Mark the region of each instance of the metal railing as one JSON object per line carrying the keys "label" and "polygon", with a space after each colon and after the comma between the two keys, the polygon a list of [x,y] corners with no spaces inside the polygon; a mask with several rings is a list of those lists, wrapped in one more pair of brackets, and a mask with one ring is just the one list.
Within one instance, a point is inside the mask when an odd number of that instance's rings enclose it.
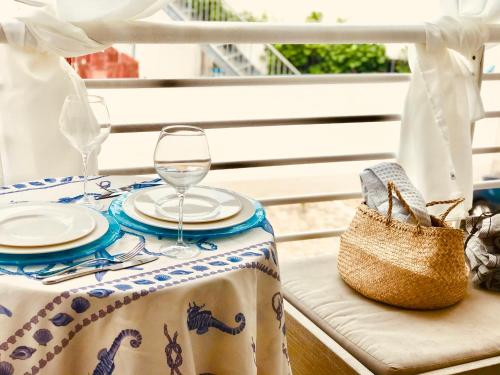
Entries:
{"label": "metal railing", "polygon": [[[365,25],[333,25],[312,23],[308,24],[291,24],[232,22],[214,22],[158,23],[142,21],[126,22],[115,21],[104,24],[89,24],[81,23],[77,25],[84,29],[88,36],[103,43],[191,44],[214,43],[238,43],[247,44],[276,43],[299,44],[315,43],[322,44],[373,43],[426,43],[426,29],[424,25],[391,25],[387,26]],[[500,43],[500,25],[487,25],[488,34],[487,43]],[[0,42],[5,42],[5,36],[0,31]]]}
{"label": "metal railing", "polygon": [[[292,64],[271,44],[253,45],[243,45],[225,43],[221,44],[212,44],[204,45],[204,52],[213,59],[214,63],[222,71],[218,74],[233,76],[260,75],[296,75],[300,74],[299,70]],[[166,3],[165,11],[172,19],[180,21],[239,22],[247,21],[248,20],[229,6],[225,0],[171,0]]]}
{"label": "metal railing", "polygon": [[[86,81],[88,87],[98,89],[109,89],[116,88],[127,89],[152,87],[159,88],[239,86],[263,86],[309,84],[381,83],[396,83],[408,81],[410,75],[400,74],[370,74],[352,75],[344,75],[304,76],[288,77],[217,78],[206,79],[202,78],[188,79],[148,80],[90,80]],[[366,123],[392,122],[400,120],[400,114],[391,114],[358,115],[350,116],[316,116],[297,118],[275,118],[251,120],[197,121],[186,122],[182,123],[201,127],[205,129],[217,129],[247,127],[288,126],[312,126],[329,124]],[[386,160],[392,159],[396,156],[390,152],[380,153],[361,153],[345,155],[333,155],[292,158],[227,161],[213,163],[212,170],[218,170],[320,163],[333,163],[351,161]],[[361,191],[349,191],[272,197],[259,199],[264,206],[274,206],[294,204],[323,202],[340,200],[357,199],[361,198]],[[345,228],[332,229],[277,235],[277,241],[282,242],[324,238],[338,236],[344,232]],[[154,132],[158,131],[164,126],[176,123],[163,123],[135,124],[117,124],[113,126],[112,133]],[[104,174],[154,174],[154,168],[145,166],[136,168],[111,169],[100,171]],[[491,181],[475,182],[474,189],[482,189],[500,187],[500,180]],[[500,147],[483,147],[473,149],[473,155],[500,153]],[[500,74],[485,74],[482,80],[489,81],[500,80]],[[500,118],[500,111],[491,111],[486,113],[486,118]]]}
{"label": "metal railing", "polygon": [[[358,26],[313,24],[303,25],[284,25],[258,23],[209,22],[200,22],[157,24],[142,22],[114,23],[97,26],[81,25],[92,38],[105,42],[162,43],[343,43],[425,43],[425,27],[421,25],[407,26]],[[263,77],[234,77],[182,79],[126,80],[86,80],[88,88],[103,89],[169,88],[188,87],[245,86],[258,86],[312,84],[361,83],[390,83],[407,81],[410,76],[402,74],[368,74],[356,75],[342,75]],[[226,121],[190,122],[206,129],[213,129],[239,127],[291,126],[298,125],[336,124],[399,121],[399,114],[376,114],[374,115],[314,117]],[[368,154],[336,155],[298,158],[235,161],[214,163],[213,169],[249,168],[314,163],[330,163],[350,161],[391,159],[395,156],[391,153],[370,153]],[[353,199],[362,197],[359,191],[288,196],[280,196],[260,200],[264,205],[269,206]],[[338,236],[346,229],[337,228],[324,230],[278,235],[277,240],[282,242]],[[165,123],[155,124],[119,124],[114,126],[113,133],[121,133],[158,131]],[[500,74],[481,74],[482,52],[470,57],[474,63],[476,76],[479,84],[483,80],[500,81]],[[146,167],[103,170],[104,174],[125,174],[154,173],[152,167]],[[499,188],[500,179],[474,183],[474,189]],[[500,42],[500,26],[489,25],[489,42]],[[474,148],[473,154],[500,153],[500,147]],[[500,118],[500,111],[487,112],[487,118]],[[0,27],[0,43],[6,41]]]}

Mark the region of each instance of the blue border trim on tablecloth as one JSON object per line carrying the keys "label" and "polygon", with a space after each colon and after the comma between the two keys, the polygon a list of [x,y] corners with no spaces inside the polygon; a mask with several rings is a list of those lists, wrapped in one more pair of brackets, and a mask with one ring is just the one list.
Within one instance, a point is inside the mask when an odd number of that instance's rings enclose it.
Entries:
{"label": "blue border trim on tablecloth", "polygon": [[[257,227],[265,227],[267,222],[264,209],[259,202],[252,200],[255,207],[255,213],[250,219],[240,224],[226,228],[221,229],[200,231],[186,230],[183,233],[186,240],[195,240],[217,238],[235,235]],[[125,194],[113,200],[109,207],[109,213],[122,225],[133,230],[146,234],[156,236],[159,238],[177,238],[177,230],[167,229],[154,226],[142,223],[128,216],[123,210],[123,202],[128,198],[129,194]]]}
{"label": "blue border trim on tablecloth", "polygon": [[[66,176],[68,177],[48,178],[27,182],[19,183],[11,185],[0,186],[0,196],[9,194],[25,192],[29,191],[38,190],[48,189],[60,186],[65,185],[81,182],[83,181],[83,176]],[[93,181],[108,177],[106,176],[89,176],[88,181]]]}
{"label": "blue border trim on tablecloth", "polygon": [[0,254],[0,265],[28,266],[31,265],[49,265],[73,261],[73,260],[91,255],[99,251],[104,250],[111,245],[122,236],[122,234],[119,223],[108,213],[103,213],[109,223],[108,231],[101,237],[90,243],[73,249],[51,253],[31,255]]}

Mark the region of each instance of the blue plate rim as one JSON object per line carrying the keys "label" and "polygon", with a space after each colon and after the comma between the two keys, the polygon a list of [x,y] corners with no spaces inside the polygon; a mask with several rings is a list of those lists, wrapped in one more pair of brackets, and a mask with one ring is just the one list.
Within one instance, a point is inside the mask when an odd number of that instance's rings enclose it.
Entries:
{"label": "blue plate rim", "polygon": [[[248,198],[252,202],[255,208],[254,215],[243,223],[220,229],[206,230],[184,230],[183,233],[186,239],[219,238],[225,237],[241,233],[254,228],[260,227],[265,223],[266,219],[265,211],[263,207],[258,201]],[[177,230],[162,228],[147,224],[142,223],[128,216],[124,211],[122,205],[125,200],[132,192],[121,195],[114,199],[109,206],[108,212],[122,225],[130,229],[136,230],[142,233],[167,238],[177,238]]]}
{"label": "blue plate rim", "polygon": [[28,266],[33,265],[49,265],[66,262],[92,255],[101,250],[105,249],[111,245],[121,237],[121,230],[120,225],[114,217],[108,213],[100,212],[108,220],[109,226],[107,232],[100,237],[88,244],[75,248],[51,253],[19,255],[13,254],[0,254],[0,265]]}

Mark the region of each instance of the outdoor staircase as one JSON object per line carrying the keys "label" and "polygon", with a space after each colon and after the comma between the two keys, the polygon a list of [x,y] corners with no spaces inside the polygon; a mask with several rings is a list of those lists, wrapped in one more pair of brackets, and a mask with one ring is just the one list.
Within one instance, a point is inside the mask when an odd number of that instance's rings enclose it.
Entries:
{"label": "outdoor staircase", "polygon": [[[213,75],[241,76],[264,75],[290,75],[301,74],[278,50],[271,45],[267,44],[262,46],[262,56],[260,56],[260,61],[252,60],[245,51],[245,47],[234,44],[204,44],[202,49],[206,55],[210,57],[214,64]],[[236,13],[222,0],[169,0],[164,9],[167,15],[174,21],[188,21],[192,20],[201,21],[243,21],[243,19]]]}

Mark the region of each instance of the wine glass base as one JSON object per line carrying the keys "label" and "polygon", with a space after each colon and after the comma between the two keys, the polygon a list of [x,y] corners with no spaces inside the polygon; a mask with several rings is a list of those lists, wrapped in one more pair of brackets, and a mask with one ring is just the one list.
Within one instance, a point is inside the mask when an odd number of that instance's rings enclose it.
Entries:
{"label": "wine glass base", "polygon": [[181,259],[187,259],[196,257],[200,254],[200,250],[194,247],[186,246],[188,245],[182,245],[177,244],[169,246],[164,247],[159,251],[164,255],[172,258]]}

